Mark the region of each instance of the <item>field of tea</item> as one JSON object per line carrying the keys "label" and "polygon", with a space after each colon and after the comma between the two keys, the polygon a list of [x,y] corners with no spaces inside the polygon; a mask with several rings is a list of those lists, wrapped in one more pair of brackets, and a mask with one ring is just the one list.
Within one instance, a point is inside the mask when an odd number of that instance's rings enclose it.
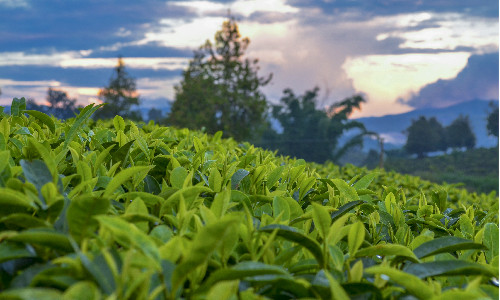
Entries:
{"label": "field of tea", "polygon": [[108,122],[94,121],[89,117],[100,107],[89,105],[75,118],[62,122],[37,111],[26,111],[24,99],[14,99],[10,114],[0,114],[0,298],[5,299],[482,299],[498,299],[499,248],[498,197],[495,193],[478,195],[453,186],[439,185],[393,172],[371,172],[362,168],[315,164],[276,155],[248,144],[221,138],[221,132],[211,136],[199,132],[128,121],[118,116]]}

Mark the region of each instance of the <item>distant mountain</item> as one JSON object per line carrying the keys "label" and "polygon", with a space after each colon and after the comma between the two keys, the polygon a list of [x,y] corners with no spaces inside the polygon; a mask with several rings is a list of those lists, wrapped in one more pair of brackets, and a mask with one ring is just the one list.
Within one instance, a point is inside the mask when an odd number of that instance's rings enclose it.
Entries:
{"label": "distant mountain", "polygon": [[[406,143],[406,136],[403,132],[411,125],[412,121],[417,119],[421,116],[429,117],[435,117],[444,127],[450,124],[460,115],[469,116],[472,129],[476,136],[476,147],[483,147],[487,148],[497,146],[497,141],[494,137],[488,136],[486,127],[487,121],[487,117],[491,111],[490,105],[490,101],[480,100],[474,100],[443,108],[427,108],[417,109],[407,113],[377,117],[368,117],[355,119],[362,122],[368,130],[376,132],[384,136],[386,149],[399,148]],[[374,141],[367,138],[365,142],[365,150],[370,149],[378,149],[378,144]],[[499,102],[495,100],[494,104],[498,107]]]}

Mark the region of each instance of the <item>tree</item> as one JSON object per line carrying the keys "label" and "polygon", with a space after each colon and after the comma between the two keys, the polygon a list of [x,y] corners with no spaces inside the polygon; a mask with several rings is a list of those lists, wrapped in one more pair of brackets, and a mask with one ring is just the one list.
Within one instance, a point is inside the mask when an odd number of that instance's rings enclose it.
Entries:
{"label": "tree", "polygon": [[51,109],[54,110],[57,108],[74,110],[75,108],[76,99],[73,99],[69,98],[66,92],[61,90],[57,90],[50,88],[48,90],[46,99]]}
{"label": "tree", "polygon": [[412,120],[412,123],[406,131],[407,135],[407,141],[404,147],[407,152],[411,154],[417,154],[418,159],[426,156],[426,153],[436,151],[442,151],[446,150],[446,142],[443,126],[433,117],[428,120],[422,115],[418,120]]}
{"label": "tree", "polygon": [[157,122],[158,122],[163,118],[163,114],[161,110],[156,108],[151,108],[148,112],[148,121],[153,120]]}
{"label": "tree", "polygon": [[450,125],[446,127],[446,131],[447,141],[448,147],[455,148],[459,148],[466,147],[467,149],[471,149],[475,147],[476,138],[471,128],[468,116],[464,116],[460,115],[458,118],[453,121]]}
{"label": "tree", "polygon": [[139,105],[139,100],[136,88],[135,79],[131,77],[125,69],[125,65],[122,58],[119,56],[117,65],[114,69],[113,74],[110,79],[108,86],[100,90],[98,94],[100,100],[107,104],[94,113],[96,118],[107,119],[112,118],[117,115],[128,117],[135,117],[136,113],[129,112],[132,105]]}
{"label": "tree", "polygon": [[[499,109],[497,106],[488,116],[487,121],[487,125],[488,135],[492,135],[497,137],[498,139],[499,135]],[[490,105],[493,109],[494,107],[493,102],[491,102]]]}
{"label": "tree", "polygon": [[430,151],[446,151],[448,147],[447,142],[447,138],[445,129],[442,125],[435,117],[431,117],[428,121],[431,132],[429,137],[429,141],[432,145],[432,150]]}
{"label": "tree", "polygon": [[74,112],[75,114],[77,108],[76,103],[77,99],[71,98],[67,95],[67,92],[61,90],[57,90],[50,87],[47,92],[46,100],[49,104],[49,112],[55,116],[64,119],[74,117]]}
{"label": "tree", "polygon": [[[321,163],[327,160],[335,160],[341,157],[346,150],[362,143],[362,134],[357,135],[352,138],[341,148],[337,149],[339,139],[344,132],[350,129],[359,128],[364,134],[366,131],[362,123],[347,120],[349,116],[354,110],[359,108],[361,103],[365,101],[361,96],[355,96],[333,105],[327,110],[317,110],[316,106],[319,89],[315,88],[307,91],[301,96],[296,96],[291,89],[285,89],[279,105],[274,105],[272,109],[272,115],[280,124],[283,129],[282,133],[277,135],[274,140],[264,139],[261,143],[270,148],[278,149],[281,154],[304,159]],[[270,133],[266,136],[272,136]]]}
{"label": "tree", "polygon": [[230,136],[238,140],[250,139],[256,137],[265,123],[266,99],[260,88],[268,84],[272,76],[265,78],[258,76],[258,60],[250,60],[243,55],[249,44],[249,38],[241,38],[236,21],[232,18],[222,23],[222,29],[215,34],[215,40],[214,44],[207,40],[194,55],[183,75],[180,85],[175,87],[176,95],[167,122],[172,125],[194,129],[205,128],[208,133],[214,133],[222,129],[225,136]]}

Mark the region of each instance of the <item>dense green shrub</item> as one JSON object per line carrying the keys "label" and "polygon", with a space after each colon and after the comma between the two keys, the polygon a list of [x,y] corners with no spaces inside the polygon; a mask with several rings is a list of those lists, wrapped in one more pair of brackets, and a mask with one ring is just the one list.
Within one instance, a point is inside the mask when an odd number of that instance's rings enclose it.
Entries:
{"label": "dense green shrub", "polygon": [[493,283],[498,277],[498,199],[496,195],[472,194],[451,186],[441,186],[413,177],[390,172],[370,173],[365,169],[312,164],[275,155],[246,143],[240,144],[231,139],[221,139],[221,132],[212,136],[184,129],[178,130],[150,124],[136,124],[116,116],[113,121],[96,123],[88,118],[98,107],[87,106],[76,118],[64,123],[35,111],[24,111],[23,100],[14,99],[11,115],[2,114],[0,124],[0,299],[279,299],[302,298],[333,299],[381,299],[390,298],[447,299],[498,298],[498,287]]}

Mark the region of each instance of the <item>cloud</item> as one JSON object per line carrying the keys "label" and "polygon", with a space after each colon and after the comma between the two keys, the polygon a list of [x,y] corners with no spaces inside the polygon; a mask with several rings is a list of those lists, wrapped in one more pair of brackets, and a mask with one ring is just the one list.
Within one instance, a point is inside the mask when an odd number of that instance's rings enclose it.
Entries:
{"label": "cloud", "polygon": [[372,0],[368,1],[364,0],[288,0],[287,3],[294,6],[304,8],[312,7],[317,8],[328,14],[333,14],[346,11],[357,12],[361,11],[360,17],[365,16],[369,18],[378,15],[388,15],[412,13],[426,11],[440,13],[454,12],[489,17],[498,17],[498,0],[473,1],[467,0]]}
{"label": "cloud", "polygon": [[[79,87],[93,86],[98,87],[106,85],[112,73],[112,68],[95,68],[91,69],[75,68],[64,68],[48,66],[4,66],[0,68],[0,78],[9,79],[13,82],[24,81],[44,82],[48,80],[72,86]],[[139,69],[131,68],[126,64],[126,69],[131,76],[135,78],[141,78],[145,77],[152,78],[176,78],[181,75],[182,69],[173,70],[157,69],[158,70],[144,69]],[[0,89],[4,86],[0,82]]]}
{"label": "cloud", "polygon": [[414,95],[407,100],[400,100],[400,102],[410,105],[415,108],[430,107],[444,107],[463,102],[475,99],[498,99],[499,95],[499,52],[481,55],[474,55],[470,57],[465,68],[454,78],[445,80],[441,79],[424,87]]}
{"label": "cloud", "polygon": [[74,1],[38,0],[29,2],[29,6],[15,9],[0,9],[0,18],[3,22],[0,26],[0,48],[4,51],[25,51],[29,49],[40,51],[44,49],[70,50],[94,49],[106,45],[112,45],[119,42],[124,43],[137,40],[143,37],[145,31],[148,27],[153,26],[162,18],[168,18],[173,19],[195,17],[195,13],[187,8],[178,6],[170,5],[169,2],[154,0],[135,1],[129,0],[86,1]]}

